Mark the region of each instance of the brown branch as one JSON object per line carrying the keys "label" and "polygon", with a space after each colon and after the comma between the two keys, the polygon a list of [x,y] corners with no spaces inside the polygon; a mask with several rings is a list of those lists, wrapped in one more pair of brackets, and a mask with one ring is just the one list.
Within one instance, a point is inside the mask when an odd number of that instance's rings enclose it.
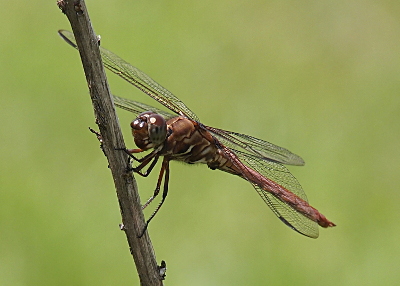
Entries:
{"label": "brown branch", "polygon": [[115,149],[125,147],[112,99],[111,98],[108,84],[101,59],[97,39],[92,28],[86,6],[83,0],[79,1],[61,0],[56,3],[66,15],[70,23],[78,46],[92,101],[96,120],[100,131],[103,146],[113,178],[121,211],[122,219],[122,228],[125,232],[131,252],[135,262],[141,285],[162,285],[163,274],[165,271],[165,266],[159,267],[156,262],[155,255],[150,239],[147,232],[140,239],[138,236],[145,225],[143,213],[141,209],[140,200],[135,181],[131,172],[127,172],[128,155],[126,153]]}

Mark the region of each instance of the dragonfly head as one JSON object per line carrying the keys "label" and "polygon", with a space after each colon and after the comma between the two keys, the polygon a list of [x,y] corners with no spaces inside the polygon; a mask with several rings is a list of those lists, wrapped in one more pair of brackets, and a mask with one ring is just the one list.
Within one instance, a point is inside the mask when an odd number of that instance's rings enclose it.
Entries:
{"label": "dragonfly head", "polygon": [[132,134],[134,138],[136,145],[140,148],[144,150],[150,149],[155,147],[163,143],[167,136],[167,126],[166,121],[162,115],[150,111],[146,111],[138,115],[138,116],[135,120],[131,122]]}

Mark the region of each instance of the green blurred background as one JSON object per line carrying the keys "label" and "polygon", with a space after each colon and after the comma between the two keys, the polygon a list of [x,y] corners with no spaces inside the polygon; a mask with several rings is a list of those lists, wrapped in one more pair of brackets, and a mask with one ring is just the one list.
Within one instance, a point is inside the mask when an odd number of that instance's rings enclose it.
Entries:
{"label": "green blurred background", "polygon": [[[400,283],[399,169],[400,107],[400,4],[396,1],[354,1],[158,1],[87,1],[95,31],[102,36],[102,45],[143,70],[179,97],[208,125],[253,135],[289,149],[305,158],[306,167],[289,167],[305,189],[311,203],[338,226],[333,229],[321,229],[318,240],[306,238],[285,227],[272,213],[247,182],[224,173],[210,170],[203,166],[190,167],[172,162],[169,196],[164,206],[149,228],[158,261],[166,260],[168,266],[166,285],[392,285]],[[78,54],[58,37],[57,29],[70,29],[68,20],[58,9],[55,1],[3,1],[0,16],[1,29],[0,78],[1,161],[0,222],[0,285],[138,285],[137,275],[123,233],[118,228],[121,219],[111,176],[97,140],[88,130],[88,126],[96,127],[86,84]],[[115,94],[158,106],[155,102],[114,75],[109,76],[111,88]],[[138,178],[142,201],[150,196],[156,183],[157,170],[149,179]],[[130,114],[119,110],[120,120],[128,146],[134,146],[129,134]]]}

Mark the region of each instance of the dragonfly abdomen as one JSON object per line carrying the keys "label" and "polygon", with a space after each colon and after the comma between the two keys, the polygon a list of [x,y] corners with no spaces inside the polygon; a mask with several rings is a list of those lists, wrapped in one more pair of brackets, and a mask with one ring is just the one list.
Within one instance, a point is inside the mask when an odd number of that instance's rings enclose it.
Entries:
{"label": "dragonfly abdomen", "polygon": [[270,194],[299,213],[311,220],[317,223],[322,227],[331,227],[336,225],[330,221],[322,214],[318,210],[313,207],[306,201],[287,189],[283,186],[264,176],[255,170],[242,163],[235,153],[225,148],[223,150],[219,150],[220,158],[217,162],[227,162],[219,165],[217,163],[214,167],[223,171],[240,176],[250,182],[257,188],[261,189],[260,196],[266,196],[266,192]]}

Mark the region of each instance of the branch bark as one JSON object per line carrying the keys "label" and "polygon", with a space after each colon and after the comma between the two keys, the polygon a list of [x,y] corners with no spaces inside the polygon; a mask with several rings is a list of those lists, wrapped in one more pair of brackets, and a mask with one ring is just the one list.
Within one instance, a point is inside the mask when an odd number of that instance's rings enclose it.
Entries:
{"label": "branch bark", "polygon": [[92,28],[87,9],[83,0],[59,0],[57,4],[70,22],[78,46],[93,105],[96,122],[100,131],[104,152],[107,158],[114,182],[121,212],[123,227],[121,227],[125,232],[128,242],[138,273],[141,285],[163,285],[162,280],[163,276],[160,270],[165,271],[164,267],[157,266],[155,255],[150,239],[147,232],[139,239],[138,236],[145,225],[144,216],[142,211],[136,183],[133,176],[132,172],[127,172],[128,155],[114,148],[125,148],[125,146],[106,78],[98,46],[98,40]]}

